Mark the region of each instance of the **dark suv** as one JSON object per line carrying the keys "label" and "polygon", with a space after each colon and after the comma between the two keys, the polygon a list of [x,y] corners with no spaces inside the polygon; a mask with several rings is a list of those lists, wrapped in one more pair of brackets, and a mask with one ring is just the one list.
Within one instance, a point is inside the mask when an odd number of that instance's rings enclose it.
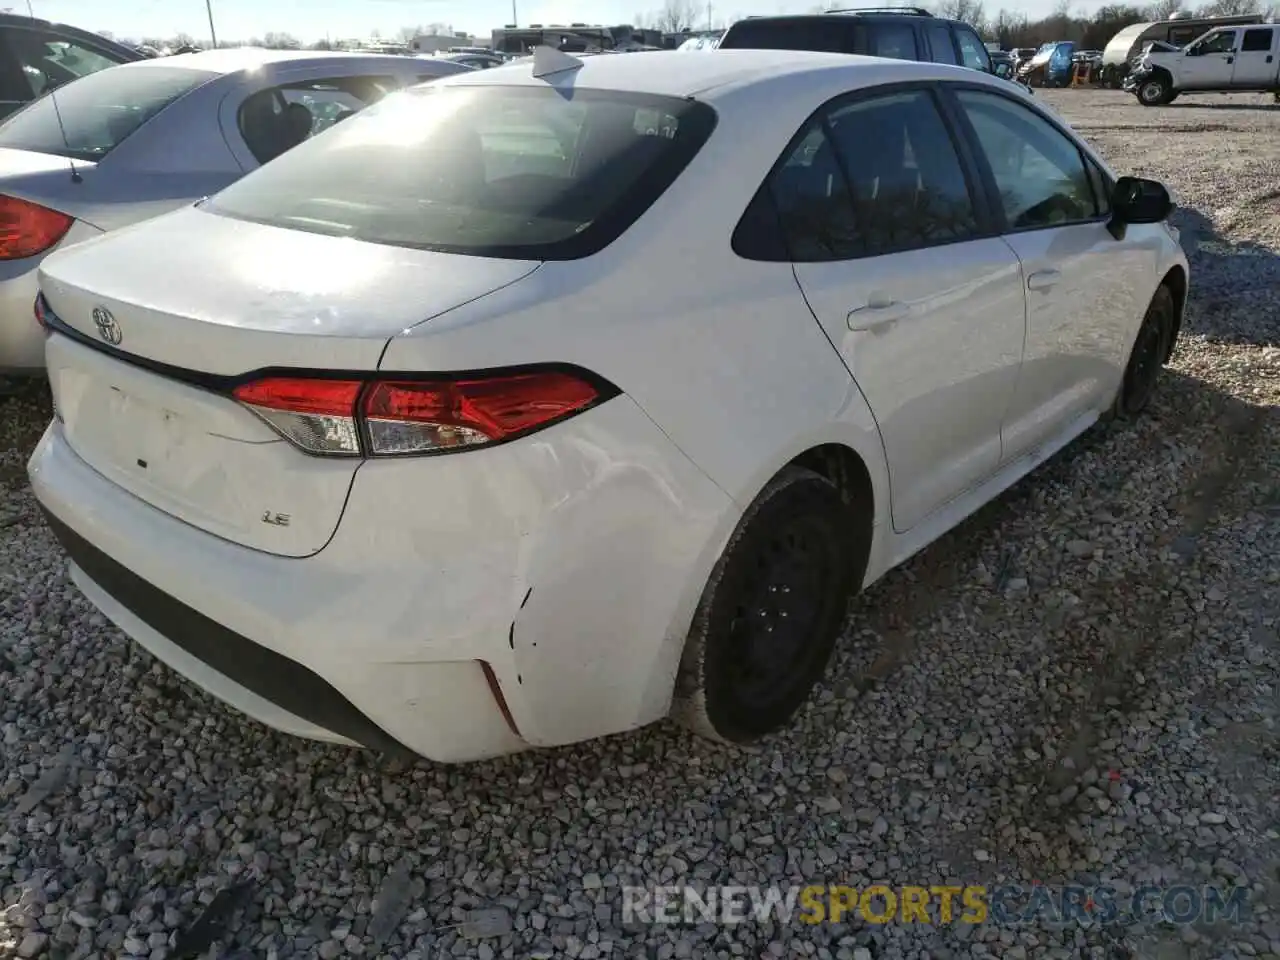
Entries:
{"label": "dark suv", "polygon": [[141,53],[99,35],[71,26],[14,14],[0,14],[0,119],[52,89],[90,73],[122,63],[144,59]]}
{"label": "dark suv", "polygon": [[718,48],[783,49],[836,52],[960,65],[990,73],[998,73],[983,42],[974,29],[966,23],[937,17],[918,7],[889,7],[882,8],[834,10],[818,14],[751,17],[734,23],[722,37]]}

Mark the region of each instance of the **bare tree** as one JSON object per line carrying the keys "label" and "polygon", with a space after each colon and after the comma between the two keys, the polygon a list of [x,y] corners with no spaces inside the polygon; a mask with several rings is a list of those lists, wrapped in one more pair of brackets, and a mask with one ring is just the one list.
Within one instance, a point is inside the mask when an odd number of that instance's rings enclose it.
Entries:
{"label": "bare tree", "polygon": [[1204,16],[1253,15],[1263,13],[1262,4],[1257,0],[1213,0],[1197,9],[1197,15]]}
{"label": "bare tree", "polygon": [[656,15],[655,24],[657,28],[669,33],[676,33],[693,27],[697,14],[693,0],[666,0],[663,9]]}
{"label": "bare tree", "polygon": [[988,32],[989,26],[982,0],[943,0],[937,6],[936,11],[940,16],[967,23],[984,35]]}
{"label": "bare tree", "polygon": [[299,49],[301,46],[300,42],[292,35],[286,32],[273,31],[265,34],[262,40],[262,45],[269,49]]}
{"label": "bare tree", "polygon": [[1151,20],[1166,20],[1185,8],[1184,0],[1155,0],[1148,8],[1147,12]]}
{"label": "bare tree", "polygon": [[410,43],[413,39],[426,33],[421,25],[407,26],[407,25],[399,28],[396,35],[399,40],[404,43]]}

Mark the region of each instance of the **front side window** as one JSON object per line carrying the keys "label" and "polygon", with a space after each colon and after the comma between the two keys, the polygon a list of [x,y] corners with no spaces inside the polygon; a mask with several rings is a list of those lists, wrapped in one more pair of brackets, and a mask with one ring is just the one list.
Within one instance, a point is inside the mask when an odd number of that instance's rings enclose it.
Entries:
{"label": "front side window", "polygon": [[393,78],[368,76],[311,81],[261,90],[247,98],[240,108],[238,119],[239,128],[247,146],[259,163],[266,163],[295,146],[341,121],[397,89],[398,84]]}
{"label": "front side window", "polygon": [[971,90],[959,90],[956,95],[973,128],[994,178],[1008,227],[1015,230],[1055,226],[1092,219],[1099,215],[1083,156],[1075,143],[1052,124],[1029,108],[998,94]]}
{"label": "front side window", "polygon": [[991,68],[989,53],[981,41],[973,31],[964,27],[957,27],[955,31],[961,54],[961,61],[964,66],[974,69],[990,72]]}
{"label": "front side window", "polygon": [[953,43],[951,32],[945,24],[928,24],[925,29],[929,40],[932,62],[954,65],[959,63]]}
{"label": "front side window", "polygon": [[1111,194],[1115,186],[1097,164],[1086,158],[1086,165],[1097,206],[1097,212],[1099,216],[1111,216]]}
{"label": "front side window", "polygon": [[1202,42],[1196,45],[1195,50],[1196,54],[1221,54],[1233,52],[1235,48],[1236,31],[1223,31],[1210,36]]}
{"label": "front side window", "polygon": [[701,147],[716,124],[712,108],[693,100],[606,91],[565,91],[544,87],[435,85],[410,88],[356,115],[328,134],[304,144],[250,174],[205,202],[211,212],[286,228],[420,249],[518,259],[569,259],[595,252],[621,233],[662,194]]}
{"label": "front side window", "polygon": [[217,75],[202,70],[148,64],[94,72],[59,89],[56,97],[36,100],[0,124],[0,146],[70,157],[87,161],[100,161],[137,129],[175,101]]}

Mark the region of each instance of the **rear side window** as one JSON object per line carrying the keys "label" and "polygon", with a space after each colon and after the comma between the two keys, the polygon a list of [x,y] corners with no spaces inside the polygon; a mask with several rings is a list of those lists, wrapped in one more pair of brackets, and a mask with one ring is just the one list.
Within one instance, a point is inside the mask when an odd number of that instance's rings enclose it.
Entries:
{"label": "rear side window", "polygon": [[956,149],[929,92],[915,90],[859,102],[832,112],[827,123],[851,185],[863,256],[874,256],[966,239],[977,231],[976,212]]}
{"label": "rear side window", "polygon": [[984,45],[973,31],[964,27],[957,27],[955,31],[961,55],[961,61],[964,66],[974,69],[990,72],[991,68],[989,54]]}
{"label": "rear side window", "polygon": [[932,62],[954,65],[959,63],[955,50],[950,29],[944,24],[928,24],[925,28],[930,47]]}
{"label": "rear side window", "polygon": [[1268,29],[1249,29],[1245,31],[1241,48],[1242,52],[1262,52],[1270,50],[1272,41],[1272,31]]}
{"label": "rear side window", "polygon": [[356,115],[324,137],[304,144],[251,173],[205,203],[211,212],[287,228],[420,249],[516,259],[570,259],[596,252],[617,237],[665,191],[705,142],[715,125],[715,113],[708,105],[685,99],[605,91],[576,91],[571,98],[551,88],[491,86],[414,87]]}
{"label": "rear side window", "polygon": [[261,90],[247,98],[239,110],[238,125],[246,144],[259,163],[265,163],[377,101],[400,86],[392,77],[367,76],[311,81]]}
{"label": "rear side window", "polygon": [[34,28],[13,28],[5,30],[5,38],[17,67],[21,70],[30,89],[29,97],[39,96],[66,83],[122,62],[118,57],[111,57],[60,34]]}
{"label": "rear side window", "polygon": [[856,41],[856,24],[835,22],[826,18],[805,18],[796,20],[776,19],[742,20],[732,25],[719,44],[720,48],[803,50],[821,52],[860,52]]}
{"label": "rear side window", "polygon": [[853,200],[836,152],[822,122],[815,122],[771,177],[769,187],[775,204],[780,231],[791,260],[803,262],[840,260],[860,256],[865,246],[854,215]]}
{"label": "rear side window", "polygon": [[136,67],[126,66],[93,73],[59,88],[56,98],[47,97],[34,101],[0,125],[0,147],[22,149],[92,161],[100,161],[136,130],[178,99],[213,78],[215,74],[187,68],[148,65]]}
{"label": "rear side window", "polygon": [[869,30],[869,44],[868,55],[905,60],[918,60],[914,28],[909,23],[879,23]]}
{"label": "rear side window", "polygon": [[[773,203],[773,223],[757,196],[734,237],[737,253],[752,259],[778,259],[779,246],[796,262],[828,261],[876,256],[970,238],[977,230],[975,209],[958,155],[930,93],[919,89],[835,107],[811,124],[769,178],[768,191]],[[756,233],[773,227],[781,234],[782,244],[772,247]]]}

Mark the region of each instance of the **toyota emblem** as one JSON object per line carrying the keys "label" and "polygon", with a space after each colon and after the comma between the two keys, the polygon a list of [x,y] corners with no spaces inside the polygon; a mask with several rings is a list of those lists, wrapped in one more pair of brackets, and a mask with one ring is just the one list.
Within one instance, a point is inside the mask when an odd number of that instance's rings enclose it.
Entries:
{"label": "toyota emblem", "polygon": [[122,330],[110,311],[103,307],[95,307],[92,312],[92,318],[101,339],[112,345],[119,345],[122,340]]}

